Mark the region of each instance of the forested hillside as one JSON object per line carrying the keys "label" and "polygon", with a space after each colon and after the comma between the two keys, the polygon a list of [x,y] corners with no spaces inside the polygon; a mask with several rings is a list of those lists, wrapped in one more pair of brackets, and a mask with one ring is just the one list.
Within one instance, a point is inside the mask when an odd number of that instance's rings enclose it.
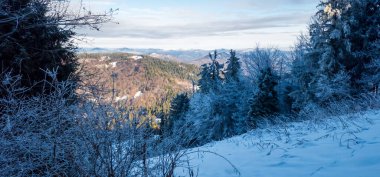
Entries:
{"label": "forested hillside", "polygon": [[161,118],[169,113],[170,103],[177,93],[187,92],[191,93],[196,86],[193,87],[193,82],[197,81],[198,67],[194,65],[181,63],[172,61],[166,61],[148,56],[142,55],[137,55],[125,53],[101,53],[99,54],[79,54],[80,62],[82,67],[84,84],[93,84],[102,85],[105,93],[104,98],[105,100],[124,105],[125,106],[132,107],[136,110],[144,110],[149,118],[154,118],[158,116]]}

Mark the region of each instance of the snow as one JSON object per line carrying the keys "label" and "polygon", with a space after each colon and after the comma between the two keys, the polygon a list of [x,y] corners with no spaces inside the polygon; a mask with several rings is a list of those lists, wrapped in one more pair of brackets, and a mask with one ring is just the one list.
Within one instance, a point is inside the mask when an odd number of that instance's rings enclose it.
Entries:
{"label": "snow", "polygon": [[116,97],[115,100],[115,102],[117,102],[128,99],[128,95],[125,95],[121,97]]}
{"label": "snow", "polygon": [[[336,176],[355,177],[371,177],[377,176],[380,172],[380,110],[358,114],[329,118],[324,121],[319,121],[313,120],[301,122],[280,126],[274,126],[263,129],[255,130],[248,133],[218,142],[212,143],[199,148],[191,149],[190,163],[198,174],[199,177],[224,177],[237,176],[250,177],[309,176],[338,177]],[[178,176],[183,176],[187,174],[185,168],[178,168],[176,172]],[[228,162],[229,161],[237,168],[238,174]],[[215,154],[219,154],[229,160],[227,161]]]}
{"label": "snow", "polygon": [[135,93],[134,98],[137,98],[141,96],[143,94],[141,93],[143,92],[139,91]]}
{"label": "snow", "polygon": [[110,64],[112,68],[118,67],[117,66],[117,62],[111,62]]}
{"label": "snow", "polygon": [[134,55],[129,58],[136,60],[139,60],[143,58],[142,56]]}

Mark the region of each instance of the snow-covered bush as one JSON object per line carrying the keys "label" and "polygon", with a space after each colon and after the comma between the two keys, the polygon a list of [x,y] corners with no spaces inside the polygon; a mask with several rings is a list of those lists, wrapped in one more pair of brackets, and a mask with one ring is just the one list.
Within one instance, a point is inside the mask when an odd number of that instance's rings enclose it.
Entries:
{"label": "snow-covered bush", "polygon": [[[68,92],[67,88],[71,88],[68,82],[45,82],[55,88],[51,94],[43,94],[32,97],[22,97],[23,90],[28,88],[20,88],[17,83],[20,77],[14,77],[9,74],[2,74],[0,78],[2,79],[1,85],[5,91],[0,99],[0,176],[173,176],[174,169],[179,166],[186,166],[186,150],[182,150],[182,145],[190,141],[186,138],[160,137],[154,134],[148,122],[139,119],[139,113],[131,112],[126,107],[109,104],[96,95],[91,96],[99,99],[90,101],[78,94],[76,101],[70,100],[66,97]],[[87,92],[86,97],[92,94]],[[175,131],[181,132],[182,128]],[[174,131],[174,135],[180,134]]]}
{"label": "snow-covered bush", "polygon": [[31,97],[20,97],[27,88],[21,88],[17,85],[21,77],[13,76],[4,73],[0,76],[3,80],[1,85],[5,91],[0,99],[0,176],[68,176],[76,173],[75,159],[78,146],[76,144],[78,130],[76,126],[77,121],[74,114],[77,109],[66,99],[66,94],[70,92],[70,83],[47,83],[55,90],[49,95],[43,95]]}

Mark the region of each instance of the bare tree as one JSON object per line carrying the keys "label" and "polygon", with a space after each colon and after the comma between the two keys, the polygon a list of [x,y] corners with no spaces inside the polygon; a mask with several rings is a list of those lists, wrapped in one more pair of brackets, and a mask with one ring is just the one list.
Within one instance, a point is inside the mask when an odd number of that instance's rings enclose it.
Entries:
{"label": "bare tree", "polygon": [[286,70],[286,56],[283,52],[278,49],[274,48],[263,48],[255,47],[257,48],[253,51],[244,56],[244,61],[249,75],[252,79],[256,79],[257,78],[259,73],[263,70],[270,68],[275,71],[277,75],[282,76]]}

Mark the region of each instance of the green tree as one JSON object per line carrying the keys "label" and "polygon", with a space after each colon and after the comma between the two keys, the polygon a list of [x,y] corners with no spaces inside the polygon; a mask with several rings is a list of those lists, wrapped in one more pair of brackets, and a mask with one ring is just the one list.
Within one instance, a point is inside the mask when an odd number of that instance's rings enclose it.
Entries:
{"label": "green tree", "polygon": [[315,15],[309,29],[310,40],[301,36],[301,40],[295,50],[296,56],[293,64],[292,73],[296,83],[296,89],[290,94],[295,101],[293,107],[299,109],[309,102],[313,102],[322,105],[331,101],[338,100],[357,95],[364,92],[377,90],[380,80],[377,73],[380,69],[378,63],[380,52],[378,41],[380,36],[378,30],[380,23],[380,13],[379,8],[380,4],[378,0],[365,0],[361,1],[351,0],[329,0],[321,2],[318,6],[319,10]]}
{"label": "green tree", "polygon": [[[378,30],[380,23],[379,7],[380,5],[378,0],[365,0],[361,1],[347,0],[328,0],[320,3],[319,6],[321,10],[316,13],[314,22],[310,27],[311,43],[313,48],[311,52],[318,60],[318,67],[315,80],[311,86],[315,88],[315,95],[319,102],[324,102],[327,100],[341,99],[350,96],[354,96],[363,92],[367,85],[360,80],[365,75],[372,75],[370,67],[366,68],[366,66],[377,59],[380,54],[378,42],[380,37]],[[336,90],[336,85],[345,85],[346,88],[341,87]],[[332,93],[326,96],[326,91],[330,91]],[[378,86],[378,83],[373,84]]]}
{"label": "green tree", "polygon": [[[49,8],[47,3],[43,1],[27,0],[20,1],[16,0],[2,1],[1,8],[6,9],[8,13],[0,13],[0,19],[9,19],[20,14],[24,14],[21,19],[11,20],[4,23],[0,23],[0,37],[1,35],[0,50],[1,66],[2,72],[12,72],[12,74],[21,76],[21,85],[29,89],[24,95],[31,96],[43,93],[49,93],[54,89],[42,81],[46,79],[50,81],[54,77],[59,81],[71,80],[72,81],[78,81],[78,76],[74,73],[77,69],[78,65],[77,59],[74,53],[74,47],[71,39],[75,33],[71,30],[63,28],[55,23],[57,19],[55,19],[47,15]],[[53,71],[56,71],[56,76],[49,76],[48,74],[55,74]],[[73,85],[71,90],[75,90],[75,85]]]}
{"label": "green tree", "polygon": [[220,75],[221,74],[221,70],[224,66],[217,61],[217,57],[218,55],[216,50],[215,49],[214,54],[209,53],[209,57],[212,63],[204,64],[201,67],[201,71],[199,75],[200,77],[199,84],[201,92],[206,93],[210,92],[211,91],[217,91],[219,87],[220,87],[222,83],[222,79]]}
{"label": "green tree", "polygon": [[248,114],[251,123],[252,121],[254,124],[258,117],[269,116],[275,114],[279,112],[279,108],[278,107],[279,103],[277,95],[277,91],[275,89],[278,83],[277,78],[270,67],[267,68],[260,71],[260,73],[261,73],[258,79],[258,92],[254,95],[252,99],[249,100],[250,106],[250,110]]}
{"label": "green tree", "polygon": [[189,103],[190,101],[188,97],[187,93],[180,93],[173,99],[171,103],[170,108],[169,116],[165,119],[162,120],[161,124],[161,128],[164,132],[166,131],[170,133],[171,133],[173,128],[176,123],[179,124],[183,123],[184,119],[184,117],[189,108]]}
{"label": "green tree", "polygon": [[[79,13],[75,14],[62,7],[68,7],[71,1],[39,0],[0,0],[0,73],[10,73],[21,77],[20,86],[26,88],[24,92],[24,96],[33,96],[44,93],[48,94],[54,91],[54,87],[43,81],[46,80],[52,82],[53,78],[57,81],[71,81],[72,85],[68,86],[72,93],[76,88],[76,84],[79,78],[76,72],[78,68],[78,62],[75,53],[75,47],[73,41],[75,33],[73,29],[80,26],[85,26],[98,29],[98,25],[111,20],[114,10],[107,11],[103,14],[99,14],[93,13],[85,9],[78,9]],[[5,93],[3,86],[0,86],[0,96],[3,97]]]}
{"label": "green tree", "polygon": [[380,35],[379,31],[380,21],[380,0],[364,0],[362,1],[353,1],[350,3],[351,7],[348,12],[346,20],[349,25],[349,29],[350,33],[347,37],[351,45],[352,58],[347,66],[347,70],[351,70],[351,81],[355,89],[361,91],[368,91],[377,92],[380,84],[380,80],[378,76],[380,69]]}
{"label": "green tree", "polygon": [[239,61],[240,59],[236,57],[236,51],[231,50],[230,53],[230,58],[228,58],[227,63],[227,67],[225,71],[225,76],[226,82],[235,81],[237,81],[238,83],[239,79],[241,70],[241,66]]}

